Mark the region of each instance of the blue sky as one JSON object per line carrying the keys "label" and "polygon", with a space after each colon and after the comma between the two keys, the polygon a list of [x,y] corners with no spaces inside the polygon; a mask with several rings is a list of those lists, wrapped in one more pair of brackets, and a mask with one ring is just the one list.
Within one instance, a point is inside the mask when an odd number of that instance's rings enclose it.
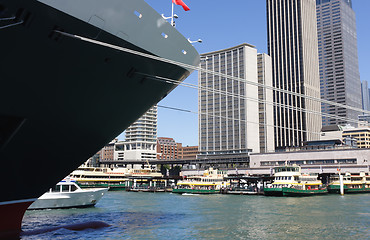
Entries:
{"label": "blue sky", "polygon": [[[194,46],[200,54],[235,46],[244,42],[254,45],[259,53],[267,53],[267,40],[265,0],[233,0],[229,1],[221,0],[183,0],[191,10],[186,12],[179,6],[175,6],[175,12],[179,17],[176,21],[176,28],[180,32],[187,38],[192,40],[203,39],[203,44],[196,43]],[[174,138],[176,142],[180,142],[184,145],[198,145],[198,115],[160,108],[158,108],[158,137],[170,137]],[[353,0],[353,8],[356,14],[358,45],[359,63],[361,80],[366,80],[370,81],[370,67],[369,63],[370,49],[370,34],[369,27],[370,0]],[[198,97],[197,90],[179,86],[158,104],[172,107],[186,109],[196,112],[198,111]],[[167,16],[171,16],[171,0],[144,0],[159,13]],[[195,72],[184,81],[188,83],[197,84],[197,72]]]}

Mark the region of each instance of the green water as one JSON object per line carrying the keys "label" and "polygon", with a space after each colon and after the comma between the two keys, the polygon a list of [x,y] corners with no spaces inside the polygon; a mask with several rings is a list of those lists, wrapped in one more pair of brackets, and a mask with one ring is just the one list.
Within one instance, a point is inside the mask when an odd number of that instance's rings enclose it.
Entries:
{"label": "green water", "polygon": [[51,210],[28,211],[24,217],[23,226],[24,231],[40,228],[97,220],[105,222],[112,226],[95,230],[72,231],[63,229],[39,235],[23,237],[22,239],[370,239],[370,194],[344,195],[329,195],[297,198],[253,196],[217,195],[205,195],[187,196],[165,193],[108,192],[94,208],[83,209]]}

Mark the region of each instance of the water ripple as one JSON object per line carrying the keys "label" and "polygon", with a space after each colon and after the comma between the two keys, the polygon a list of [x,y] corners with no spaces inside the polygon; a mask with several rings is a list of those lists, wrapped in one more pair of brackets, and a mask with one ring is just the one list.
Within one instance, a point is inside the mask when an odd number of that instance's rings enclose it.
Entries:
{"label": "water ripple", "polygon": [[346,239],[370,239],[369,231],[370,221],[370,194],[340,196],[332,195],[302,198],[282,198],[258,196],[230,196],[226,195],[196,196],[184,196],[165,193],[161,194],[117,192],[109,192],[94,208],[82,209],[28,211],[24,217],[23,230],[28,230],[92,221],[104,221],[112,226],[100,229],[88,229],[81,231],[74,231],[63,229],[35,236],[25,236],[21,239]]}

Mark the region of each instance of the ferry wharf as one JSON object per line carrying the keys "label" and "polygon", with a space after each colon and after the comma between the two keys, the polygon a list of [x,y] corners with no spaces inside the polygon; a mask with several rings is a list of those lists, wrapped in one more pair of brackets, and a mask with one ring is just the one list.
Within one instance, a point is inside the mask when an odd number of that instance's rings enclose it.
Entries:
{"label": "ferry wharf", "polygon": [[165,176],[161,177],[141,176],[134,176],[128,178],[127,185],[126,191],[139,192],[172,192],[173,187],[176,185],[177,181],[182,179],[182,177],[178,176]]}
{"label": "ferry wharf", "polygon": [[274,177],[270,176],[248,176],[239,174],[235,174],[233,175],[228,175],[225,179],[225,180],[230,182],[230,187],[227,189],[225,189],[221,192],[225,194],[242,195],[264,195],[263,188],[264,187],[266,183],[271,183]]}

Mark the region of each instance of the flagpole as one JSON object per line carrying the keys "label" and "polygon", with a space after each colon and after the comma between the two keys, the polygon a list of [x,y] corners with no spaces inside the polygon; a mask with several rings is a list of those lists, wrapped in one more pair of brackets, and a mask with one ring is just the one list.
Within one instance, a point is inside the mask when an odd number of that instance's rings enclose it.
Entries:
{"label": "flagpole", "polygon": [[174,24],[173,25],[174,19],[173,21],[174,17],[174,4],[172,0],[172,9],[171,22],[172,27]]}

